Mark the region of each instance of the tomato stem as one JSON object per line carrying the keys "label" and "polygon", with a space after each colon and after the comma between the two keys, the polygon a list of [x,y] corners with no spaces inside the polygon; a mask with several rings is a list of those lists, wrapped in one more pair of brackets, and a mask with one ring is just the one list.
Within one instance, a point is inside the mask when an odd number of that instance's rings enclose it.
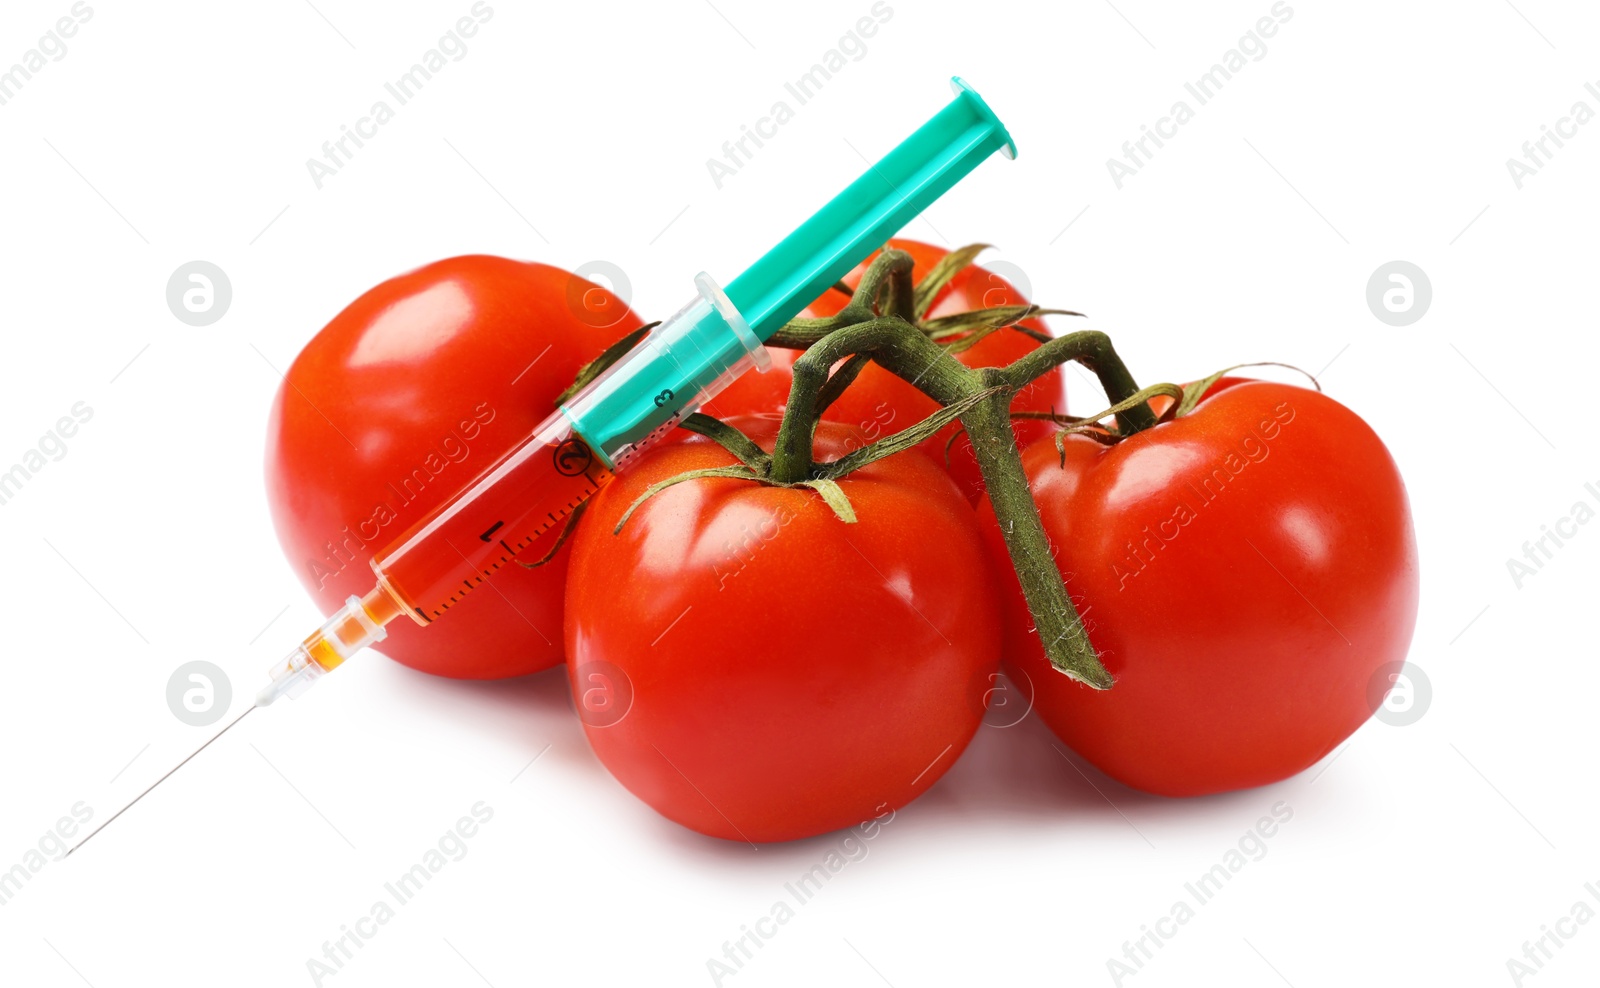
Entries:
{"label": "tomato stem", "polygon": [[[1066,590],[1030,491],[1010,421],[1010,407],[1018,391],[1066,361],[1077,360],[1094,372],[1114,404],[1123,404],[1140,390],[1105,334],[1086,330],[1051,340],[1005,368],[968,369],[914,323],[915,313],[906,311],[917,297],[911,283],[911,258],[903,252],[887,249],[868,269],[852,302],[831,319],[798,321],[787,327],[779,345],[809,347],[794,365],[790,396],[771,460],[771,480],[792,485],[835,472],[812,461],[813,438],[820,415],[860,368],[858,360],[833,373],[840,360],[865,355],[946,407],[961,406],[960,420],[969,437],[1009,554],[1047,656],[1058,670],[1099,690],[1112,686]],[[1154,425],[1157,418],[1147,404],[1135,402],[1117,412],[1119,430],[1126,435]],[[880,315],[873,307],[881,297],[897,311]]]}

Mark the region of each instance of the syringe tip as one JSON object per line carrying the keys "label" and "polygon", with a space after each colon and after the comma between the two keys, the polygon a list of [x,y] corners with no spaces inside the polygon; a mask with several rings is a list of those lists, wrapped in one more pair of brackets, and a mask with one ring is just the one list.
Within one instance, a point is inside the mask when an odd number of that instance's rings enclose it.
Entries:
{"label": "syringe tip", "polygon": [[270,680],[256,695],[255,706],[267,706],[283,696],[295,697],[304,692],[314,680],[325,673],[325,669],[312,659],[306,647],[302,645],[269,670]]}
{"label": "syringe tip", "polygon": [[[333,614],[324,625],[284,659],[268,670],[271,680],[256,696],[256,706],[266,706],[283,696],[298,697],[315,680],[361,649],[385,639],[387,633],[382,625],[400,612],[391,608],[374,618],[363,599],[352,595],[348,597],[345,606]],[[391,601],[381,586],[367,596],[377,604]]]}

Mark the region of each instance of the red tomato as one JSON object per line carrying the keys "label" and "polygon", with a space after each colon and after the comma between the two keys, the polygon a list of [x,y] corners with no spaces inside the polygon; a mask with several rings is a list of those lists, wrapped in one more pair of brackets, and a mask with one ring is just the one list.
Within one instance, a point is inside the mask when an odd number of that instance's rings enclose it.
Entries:
{"label": "red tomato", "polygon": [[[374,585],[369,559],[528,435],[554,408],[554,399],[603,348],[643,323],[608,291],[551,266],[487,256],[466,256],[439,261],[379,285],[353,302],[312,339],[292,364],[277,395],[269,423],[265,463],[269,500],[280,541],[297,575],[325,615]],[[488,588],[464,598],[446,619],[424,628],[407,621],[392,622],[381,652],[415,669],[458,678],[488,679],[531,673],[562,662],[561,624],[566,563],[565,551],[544,568],[505,567]],[[524,551],[525,559],[538,560],[554,535]]]}
{"label": "red tomato", "polygon": [[[918,423],[939,409],[938,404],[908,383],[874,364],[867,367],[822,418],[852,427],[851,450]],[[765,374],[747,373],[705,407],[706,412],[719,416],[782,410],[788,398],[797,351],[768,347],[774,364]],[[1009,282],[975,264],[958,273],[936,297],[926,317],[932,319],[988,307],[1029,303]],[[991,334],[956,357],[968,367],[1005,366],[1036,348],[1039,344],[1016,330],[1004,329]],[[1066,413],[1065,381],[1058,371],[1037,380],[1014,399],[1014,410]],[[968,440],[963,432],[950,449],[949,471],[974,504],[983,492],[981,476]],[[892,239],[889,246],[909,253],[914,261],[913,277],[919,280],[949,251],[913,240]],[[830,289],[800,314],[808,318],[835,315],[849,300],[844,294]],[[1016,419],[1013,423],[1020,447],[1055,430],[1048,421]],[[922,446],[943,465],[947,439],[962,430],[954,422],[938,435]],[[877,252],[842,279],[854,289]],[[1050,331],[1036,318],[1020,325],[1045,334]]]}
{"label": "red tomato", "polygon": [[[1084,437],[1067,436],[1064,468],[1052,439],[1026,449],[1023,460],[1048,534],[1089,633],[1116,685],[1098,693],[1049,669],[1017,590],[1010,597],[1006,661],[1032,679],[1039,715],[1062,740],[1109,775],[1135,788],[1170,796],[1200,795],[1268,784],[1298,773],[1330,752],[1374,712],[1368,689],[1387,663],[1403,661],[1413,632],[1418,598],[1418,566],[1407,496],[1395,463],[1375,433],[1354,413],[1322,394],[1288,385],[1258,381],[1237,384],[1204,399],[1191,414],[1106,447]],[[988,503],[980,507],[992,553],[1005,553]]]}
{"label": "red tomato", "polygon": [[[728,478],[682,482],[642,504],[619,535],[612,532],[623,512],[648,486],[685,471],[734,463],[721,447],[697,437],[656,448],[597,495],[573,539],[565,629],[573,694],[593,749],[618,781],[664,816],[701,833],[736,841],[767,842],[807,837],[860,823],[915,799],[953,764],[975,732],[998,657],[999,611],[974,514],[948,475],[919,453],[882,459],[840,482],[860,520],[845,525],[810,488],[781,489]],[[731,420],[767,449],[778,429],[774,416]],[[823,422],[816,433],[819,452],[842,454],[849,431]]]}

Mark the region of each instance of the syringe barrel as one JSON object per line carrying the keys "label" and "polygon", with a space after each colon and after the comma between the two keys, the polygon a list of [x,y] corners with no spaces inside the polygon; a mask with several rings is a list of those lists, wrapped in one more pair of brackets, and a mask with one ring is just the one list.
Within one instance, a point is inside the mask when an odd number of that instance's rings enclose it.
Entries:
{"label": "syringe barrel", "polygon": [[977,93],[958,78],[951,80],[957,97],[735,279],[724,293],[704,272],[695,279],[700,294],[563,408],[576,433],[587,439],[609,469],[620,468],[751,366],[766,370],[767,358],[762,342],[997,149],[1014,158],[1015,148],[1003,124]]}
{"label": "syringe barrel", "polygon": [[767,353],[709,276],[699,275],[697,297],[648,336],[458,494],[424,518],[396,542],[375,555],[370,563],[384,593],[421,624],[438,618],[566,517],[611,478],[613,472],[673,428],[680,419],[747,369],[764,361]]}
{"label": "syringe barrel", "polygon": [[697,297],[652,331],[646,338],[562,408],[577,434],[585,438],[610,469],[621,468],[748,369],[765,370],[770,360],[761,342],[717,284],[705,272],[696,276]]}
{"label": "syringe barrel", "polygon": [[1003,123],[974,90],[958,77],[951,79],[957,97],[727,285],[727,294],[758,338],[766,339],[996,150],[1014,159],[1016,148]]}

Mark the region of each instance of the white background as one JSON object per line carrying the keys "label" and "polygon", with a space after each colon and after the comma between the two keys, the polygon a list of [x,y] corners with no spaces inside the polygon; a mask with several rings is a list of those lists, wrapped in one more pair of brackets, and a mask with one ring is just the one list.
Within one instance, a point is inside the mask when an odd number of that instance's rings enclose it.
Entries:
{"label": "white background", "polygon": [[[720,191],[704,165],[856,24],[869,0],[534,5],[492,0],[494,16],[447,67],[319,192],[304,167],[470,8],[470,1],[93,4],[93,19],[0,112],[0,466],[12,464],[79,400],[95,417],[0,513],[0,587],[7,623],[0,733],[0,869],[11,867],[79,800],[103,820],[211,733],[172,716],[163,689],[177,664],[204,657],[228,670],[240,711],[270,663],[319,622],[271,533],[260,473],[264,423],[280,369],[330,316],[377,281],[438,257],[479,250],[573,267],[601,258],[627,270],[637,311],[659,319],[687,298],[698,269],[726,280],[860,171],[945,103],[950,73],[968,77],[1011,127],[1021,157],[988,162],[905,232],[944,246],[990,241],[1046,304],[1087,310],[1143,380],[1188,380],[1236,361],[1278,359],[1306,367],[1375,426],[1401,463],[1414,502],[1424,593],[1411,659],[1432,682],[1432,704],[1412,727],[1370,723],[1321,766],[1267,789],[1181,802],[1144,797],[1065,761],[1034,717],[1011,729],[985,728],[951,774],[892,823],[726,985],[1113,984],[1106,966],[1279,800],[1294,817],[1127,985],[1511,985],[1506,963],[1600,882],[1594,818],[1596,524],[1586,527],[1518,590],[1505,564],[1600,483],[1594,428],[1597,122],[1586,125],[1519,191],[1504,164],[1600,82],[1594,7],[1537,0],[1418,4],[1292,2],[1293,19],[1119,191],[1105,167],[1271,8],[1270,1],[929,4],[892,0],[893,19]],[[507,683],[440,682],[369,654],[301,699],[252,716],[68,861],[50,863],[0,909],[0,980],[9,985],[308,985],[307,965],[480,799],[495,817],[328,985],[713,984],[705,964],[835,846],[841,835],[758,849],[704,839],[666,822],[615,784],[587,749],[560,672]],[[194,329],[168,313],[163,288],[177,265],[200,257],[229,273],[235,299],[221,322]],[[1411,327],[1384,326],[1365,305],[1368,276],[1394,258],[1418,263],[1432,279],[1432,308]],[[0,68],[19,57],[70,8],[69,0],[9,0],[0,11]],[[1587,924],[1526,984],[1591,985],[1600,969],[1600,922]],[[1100,395],[1073,376],[1075,408],[1101,407]]]}

